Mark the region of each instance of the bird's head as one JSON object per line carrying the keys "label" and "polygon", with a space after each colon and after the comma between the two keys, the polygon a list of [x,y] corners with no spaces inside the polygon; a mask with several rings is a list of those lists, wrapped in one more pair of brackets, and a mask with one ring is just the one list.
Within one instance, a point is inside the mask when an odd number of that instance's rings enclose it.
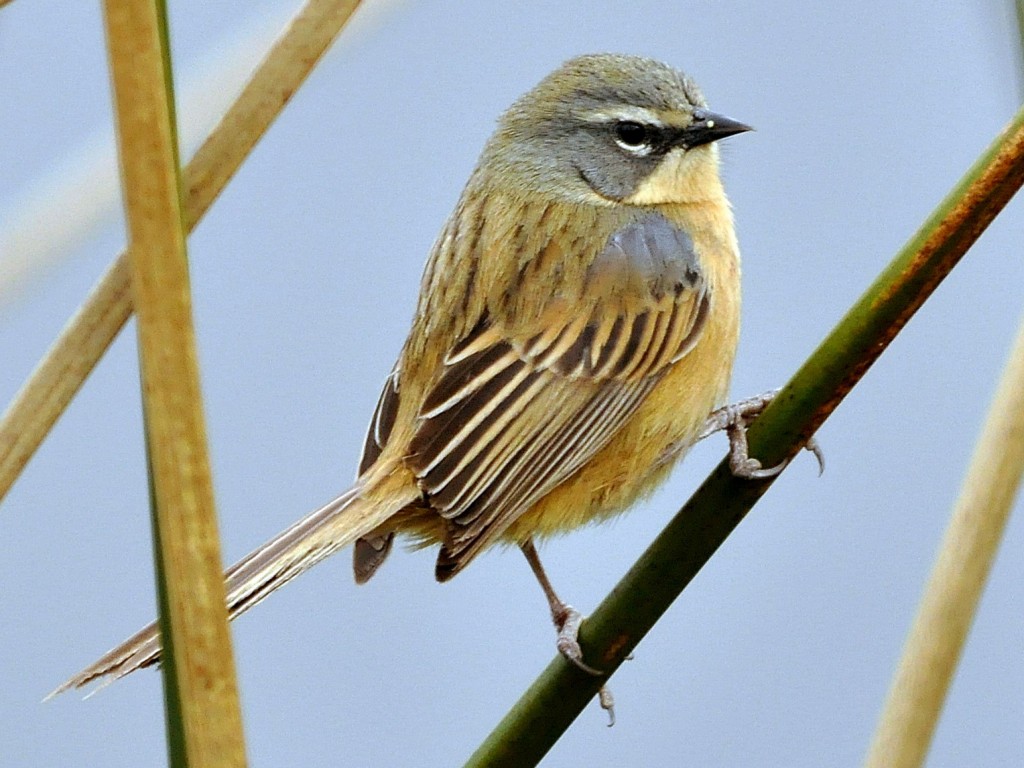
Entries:
{"label": "bird's head", "polygon": [[751,129],[746,125],[708,110],[701,91],[688,76],[658,61],[632,56],[601,54],[572,58],[520,98],[505,112],[483,155],[481,165],[493,182],[511,185],[523,193],[543,193],[578,202],[645,205],[696,202],[721,196],[715,141]]}

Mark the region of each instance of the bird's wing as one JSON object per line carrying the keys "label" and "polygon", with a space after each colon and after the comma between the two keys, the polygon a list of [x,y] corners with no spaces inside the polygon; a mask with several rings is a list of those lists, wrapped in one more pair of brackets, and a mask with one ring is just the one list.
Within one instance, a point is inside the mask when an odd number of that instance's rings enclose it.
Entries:
{"label": "bird's wing", "polygon": [[[449,521],[447,536],[438,561],[437,576],[441,581],[452,576],[541,497],[583,465],[608,442],[635,411],[669,366],[693,348],[703,329],[712,299],[688,234],[658,214],[649,214],[614,232],[588,270],[582,296],[569,307],[555,297],[538,321],[523,329],[487,315],[448,352],[442,370],[420,405],[417,427],[406,459],[431,507]],[[399,395],[397,379],[389,377],[367,440],[368,457],[384,445]]]}
{"label": "bird's wing", "polygon": [[356,476],[361,476],[376,462],[389,439],[397,414],[399,402],[399,371],[397,365],[388,376],[385,382],[367,430]]}

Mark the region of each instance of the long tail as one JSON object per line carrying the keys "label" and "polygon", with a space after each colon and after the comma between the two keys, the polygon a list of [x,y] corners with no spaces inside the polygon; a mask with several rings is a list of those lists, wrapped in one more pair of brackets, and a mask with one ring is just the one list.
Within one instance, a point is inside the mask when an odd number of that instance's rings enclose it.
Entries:
{"label": "long tail", "polygon": [[[255,550],[227,570],[225,576],[229,618],[233,619],[306,570],[360,537],[372,531],[417,497],[414,484],[389,483],[386,479],[372,488],[361,482],[327,504],[303,518],[270,541]],[[79,688],[104,676],[110,676],[110,682],[160,661],[161,645],[159,626],[153,622],[58,687],[48,698],[73,688]]]}

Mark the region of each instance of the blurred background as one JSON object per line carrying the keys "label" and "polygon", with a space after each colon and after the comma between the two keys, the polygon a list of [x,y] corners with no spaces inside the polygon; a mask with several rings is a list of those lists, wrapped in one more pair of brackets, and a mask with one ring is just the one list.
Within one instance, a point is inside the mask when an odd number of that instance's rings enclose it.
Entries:
{"label": "blurred background", "polygon": [[[366,423],[410,321],[423,260],[501,110],[562,61],[582,52],[613,51],[654,56],[686,70],[701,84],[713,108],[758,128],[722,144],[724,175],[735,210],[744,259],[745,319],[732,396],[747,396],[783,383],[1011,117],[1020,102],[1020,55],[1010,2],[633,2],[368,2],[199,226],[189,243],[202,372],[225,559],[234,560],[348,485]],[[1024,302],[1023,200],[1014,201],[820,432],[829,467],[821,479],[807,456],[792,465],[612,680],[618,724],[591,705],[550,753],[544,765],[852,766],[861,760]],[[314,570],[234,625],[249,758],[254,766],[458,765],[466,758],[555,653],[545,602],[520,554],[493,550],[450,585],[433,583],[433,552],[397,553],[366,588],[353,586],[347,553]],[[75,693],[41,705],[42,695],[155,615],[134,326],[128,326],[0,507],[0,766],[160,765],[165,757],[160,676],[145,670],[83,702]],[[119,205],[102,170],[112,122],[100,3],[16,0],[0,12],[0,234],[28,226],[37,207],[64,194],[42,231],[50,235],[82,215],[86,233],[24,265],[10,239],[0,254],[0,404],[5,406],[125,240]],[[1024,764],[1024,522],[1018,502],[934,742],[930,766]],[[217,73],[250,66],[295,5],[266,0],[241,5],[177,0],[169,3],[182,123],[196,136],[235,89]],[[698,447],[662,491],[621,520],[548,543],[541,554],[562,596],[586,613],[597,604],[726,450],[720,436]]]}

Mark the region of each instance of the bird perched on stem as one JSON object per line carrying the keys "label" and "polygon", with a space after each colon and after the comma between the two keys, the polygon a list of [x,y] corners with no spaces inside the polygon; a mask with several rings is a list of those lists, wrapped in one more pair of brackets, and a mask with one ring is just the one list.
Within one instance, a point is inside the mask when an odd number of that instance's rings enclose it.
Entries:
{"label": "bird perched on stem", "polygon": [[[506,110],[428,258],[411,331],[378,401],[353,487],[232,566],[225,574],[230,616],[236,616],[344,545],[354,544],[355,579],[365,583],[385,560],[398,533],[421,545],[440,545],[435,578],[448,581],[490,545],[502,542],[520,545],[544,589],[559,633],[558,649],[586,670],[575,635],[581,617],[556,596],[541,567],[532,540],[616,515],[655,487],[705,428],[711,412],[725,402],[739,333],[740,263],[732,216],[719,176],[716,141],[750,128],[710,111],[693,80],[663,63],[630,56],[590,55],[569,60]],[[61,690],[107,675],[120,676],[160,660],[159,628],[152,624],[66,683]],[[719,412],[711,427],[733,431],[735,472],[753,477],[773,474],[742,453],[742,426],[749,413],[742,408]]]}

